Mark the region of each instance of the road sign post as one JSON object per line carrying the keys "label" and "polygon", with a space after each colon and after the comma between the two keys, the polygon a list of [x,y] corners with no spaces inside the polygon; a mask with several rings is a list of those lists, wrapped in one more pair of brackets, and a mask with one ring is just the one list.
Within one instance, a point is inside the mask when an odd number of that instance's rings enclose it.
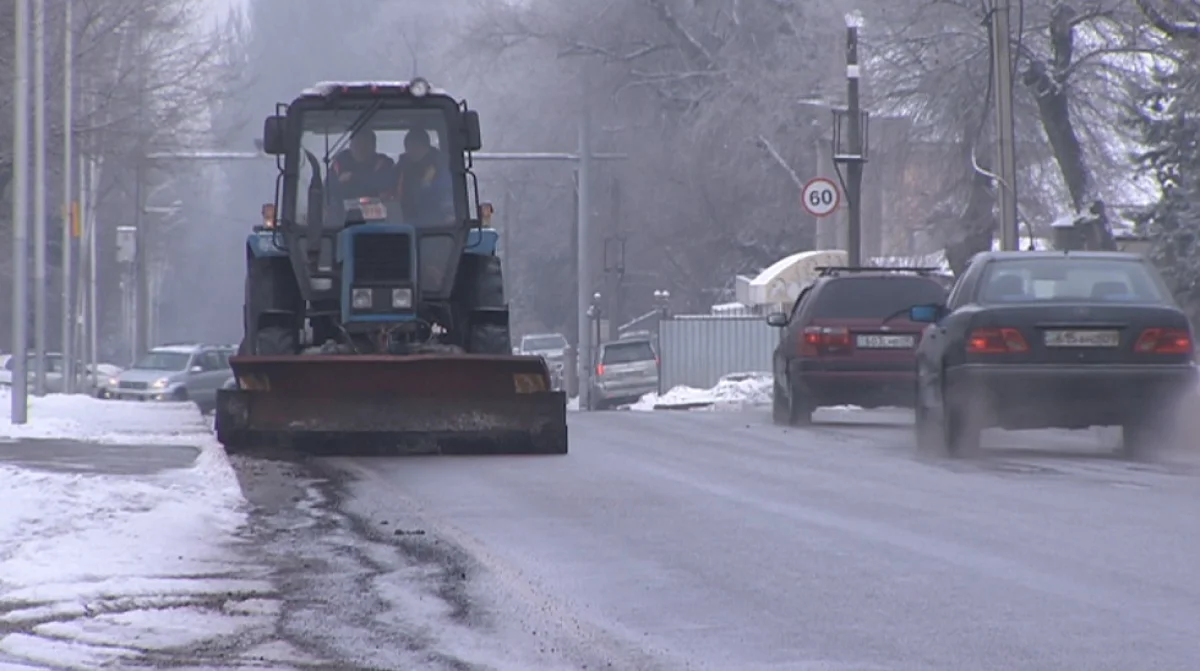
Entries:
{"label": "road sign post", "polygon": [[802,191],[802,205],[807,212],[815,217],[821,218],[829,215],[836,211],[841,202],[841,194],[836,184],[830,179],[818,177],[808,181]]}

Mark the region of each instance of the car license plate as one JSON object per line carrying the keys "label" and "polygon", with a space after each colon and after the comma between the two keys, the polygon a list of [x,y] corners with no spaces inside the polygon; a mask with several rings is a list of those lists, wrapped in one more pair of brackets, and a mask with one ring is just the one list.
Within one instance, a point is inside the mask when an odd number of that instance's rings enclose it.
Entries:
{"label": "car license plate", "polygon": [[915,338],[911,335],[858,335],[856,338],[856,344],[858,348],[871,349],[897,349],[912,348],[915,343]]}
{"label": "car license plate", "polygon": [[1120,338],[1120,331],[1106,330],[1047,330],[1044,336],[1044,342],[1047,347],[1089,347],[1112,348],[1119,346]]}

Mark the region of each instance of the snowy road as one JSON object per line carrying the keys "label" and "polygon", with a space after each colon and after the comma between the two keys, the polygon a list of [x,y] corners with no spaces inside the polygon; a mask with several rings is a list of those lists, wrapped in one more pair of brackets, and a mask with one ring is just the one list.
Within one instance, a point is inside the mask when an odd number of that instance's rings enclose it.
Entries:
{"label": "snowy road", "polygon": [[[534,651],[512,668],[541,668],[552,657],[619,668],[802,669],[1117,669],[1194,670],[1200,655],[1200,472],[1193,463],[1127,465],[1101,452],[1095,432],[998,435],[985,457],[967,462],[925,462],[915,459],[905,413],[862,413],[877,424],[831,424],[787,430],[770,425],[765,412],[624,413],[572,413],[570,456],[546,458],[452,458],[331,460],[324,465],[353,475],[342,508],[358,517],[359,532],[385,539],[425,532],[409,549],[442,569],[425,569],[450,622],[506,640],[505,651]],[[401,577],[371,572],[377,592],[401,583]],[[499,659],[482,651],[474,659]],[[446,651],[467,661],[472,654]]]}

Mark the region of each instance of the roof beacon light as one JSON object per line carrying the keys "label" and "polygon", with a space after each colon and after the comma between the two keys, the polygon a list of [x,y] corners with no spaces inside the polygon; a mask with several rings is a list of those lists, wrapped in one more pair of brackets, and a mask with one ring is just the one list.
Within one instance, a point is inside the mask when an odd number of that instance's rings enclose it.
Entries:
{"label": "roof beacon light", "polygon": [[409,88],[411,95],[418,98],[426,96],[430,91],[430,85],[428,81],[422,78],[416,78],[411,81]]}

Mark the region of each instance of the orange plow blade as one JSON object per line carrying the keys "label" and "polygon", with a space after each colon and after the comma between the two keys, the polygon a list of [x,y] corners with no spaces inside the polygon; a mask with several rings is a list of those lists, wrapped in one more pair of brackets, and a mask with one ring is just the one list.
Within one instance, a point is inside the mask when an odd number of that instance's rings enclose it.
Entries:
{"label": "orange plow blade", "polygon": [[461,454],[563,454],[567,453],[566,394],[550,390],[550,375],[540,357],[469,355],[316,355],[308,356],[233,356],[230,361],[239,388],[218,391],[216,425],[218,438],[230,452],[277,447],[324,455]]}

